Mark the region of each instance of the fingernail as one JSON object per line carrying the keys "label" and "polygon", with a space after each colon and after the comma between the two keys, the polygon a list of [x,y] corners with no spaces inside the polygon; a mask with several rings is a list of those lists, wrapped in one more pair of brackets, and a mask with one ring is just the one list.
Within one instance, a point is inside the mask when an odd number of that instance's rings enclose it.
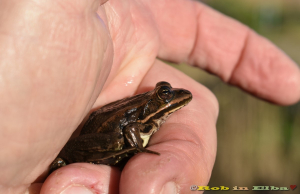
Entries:
{"label": "fingernail", "polygon": [[173,182],[169,182],[165,184],[162,189],[160,193],[161,194],[175,194],[179,193],[177,191],[177,185]]}
{"label": "fingernail", "polygon": [[71,186],[70,186],[61,192],[61,194],[93,194],[93,192],[86,188],[86,187],[77,185],[73,185]]}

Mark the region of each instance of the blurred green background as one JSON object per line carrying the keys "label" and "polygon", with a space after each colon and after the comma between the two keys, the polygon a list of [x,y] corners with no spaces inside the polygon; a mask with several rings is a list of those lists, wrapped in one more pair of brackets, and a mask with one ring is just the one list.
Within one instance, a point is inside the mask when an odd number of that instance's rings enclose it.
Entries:
{"label": "blurred green background", "polygon": [[[218,78],[198,69],[183,64],[181,65],[173,65],[207,87],[215,94],[219,101],[220,107],[220,112],[217,124],[218,140],[218,148],[216,161],[209,185],[210,187],[219,186],[226,186],[230,187],[230,191],[210,191],[205,193],[246,193],[250,194],[255,193],[300,193],[300,103],[287,107],[280,107],[258,99],[245,93],[237,88],[225,84]],[[262,1],[256,0],[203,0],[203,2],[225,14],[238,20],[253,29],[258,33],[266,37],[288,54],[297,64],[300,64],[300,0],[266,0]],[[268,186],[287,187],[295,184],[299,187],[293,191],[252,191],[253,186],[264,185]],[[250,191],[233,191],[232,186],[241,186],[248,187]]]}

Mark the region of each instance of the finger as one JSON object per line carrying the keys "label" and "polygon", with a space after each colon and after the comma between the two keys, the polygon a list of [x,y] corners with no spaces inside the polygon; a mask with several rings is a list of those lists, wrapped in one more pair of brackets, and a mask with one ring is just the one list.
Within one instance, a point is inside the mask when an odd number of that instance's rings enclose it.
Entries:
{"label": "finger", "polygon": [[41,194],[51,194],[62,193],[66,194],[81,193],[87,194],[100,193],[117,194],[119,190],[119,186],[120,172],[118,169],[103,165],[96,165],[84,163],[75,163],[59,169],[53,172],[47,179],[44,183],[41,190]]}
{"label": "finger", "polygon": [[297,102],[300,97],[300,71],[296,64],[281,51],[271,43],[240,23],[223,15],[200,3],[194,1],[176,0],[169,1],[165,0],[165,3],[156,4],[145,1],[154,13],[160,34],[161,40],[161,48],[158,56],[163,59],[178,62],[185,62],[199,67],[219,76],[224,81],[237,86],[261,98],[280,104],[291,104]]}
{"label": "finger", "polygon": [[216,133],[215,126],[218,113],[218,104],[211,92],[182,73],[174,69],[159,62],[157,62],[150,70],[140,86],[142,88],[146,88],[153,87],[157,81],[168,81],[173,87],[180,88],[184,88],[192,92],[193,96],[193,100],[188,105],[172,115],[162,127],[151,138],[148,149],[161,153],[160,157],[153,154],[138,154],[129,161],[122,172],[120,183],[120,193],[161,193],[162,190],[166,193],[180,193],[189,193],[191,185],[195,184],[206,185],[209,180],[215,159],[216,153]]}

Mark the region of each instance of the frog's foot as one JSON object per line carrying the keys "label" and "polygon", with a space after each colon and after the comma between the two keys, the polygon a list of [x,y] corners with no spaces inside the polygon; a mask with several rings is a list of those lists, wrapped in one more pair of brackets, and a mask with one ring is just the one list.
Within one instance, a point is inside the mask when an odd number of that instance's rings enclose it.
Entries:
{"label": "frog's foot", "polygon": [[141,152],[148,153],[159,155],[160,155],[160,153],[153,151],[150,150],[143,147],[139,147],[135,148],[140,152],[143,153]]}

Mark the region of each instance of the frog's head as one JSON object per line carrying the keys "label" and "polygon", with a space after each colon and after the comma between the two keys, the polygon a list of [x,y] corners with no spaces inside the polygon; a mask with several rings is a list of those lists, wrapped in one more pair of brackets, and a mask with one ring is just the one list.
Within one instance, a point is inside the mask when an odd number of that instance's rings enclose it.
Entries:
{"label": "frog's head", "polygon": [[172,88],[172,86],[167,82],[162,81],[156,84],[155,91],[156,100],[160,105],[157,111],[156,112],[156,117],[164,116],[169,115],[187,105],[192,99],[192,95],[190,91],[183,89]]}
{"label": "frog's head", "polygon": [[157,83],[155,88],[151,94],[151,98],[145,106],[144,105],[143,117],[140,121],[141,123],[148,124],[146,128],[141,131],[141,136],[144,141],[143,145],[146,146],[151,135],[157,131],[162,123],[166,122],[165,121],[171,114],[185,106],[192,100],[192,94],[188,90],[182,89],[174,88],[167,82],[162,81],[162,82]]}

